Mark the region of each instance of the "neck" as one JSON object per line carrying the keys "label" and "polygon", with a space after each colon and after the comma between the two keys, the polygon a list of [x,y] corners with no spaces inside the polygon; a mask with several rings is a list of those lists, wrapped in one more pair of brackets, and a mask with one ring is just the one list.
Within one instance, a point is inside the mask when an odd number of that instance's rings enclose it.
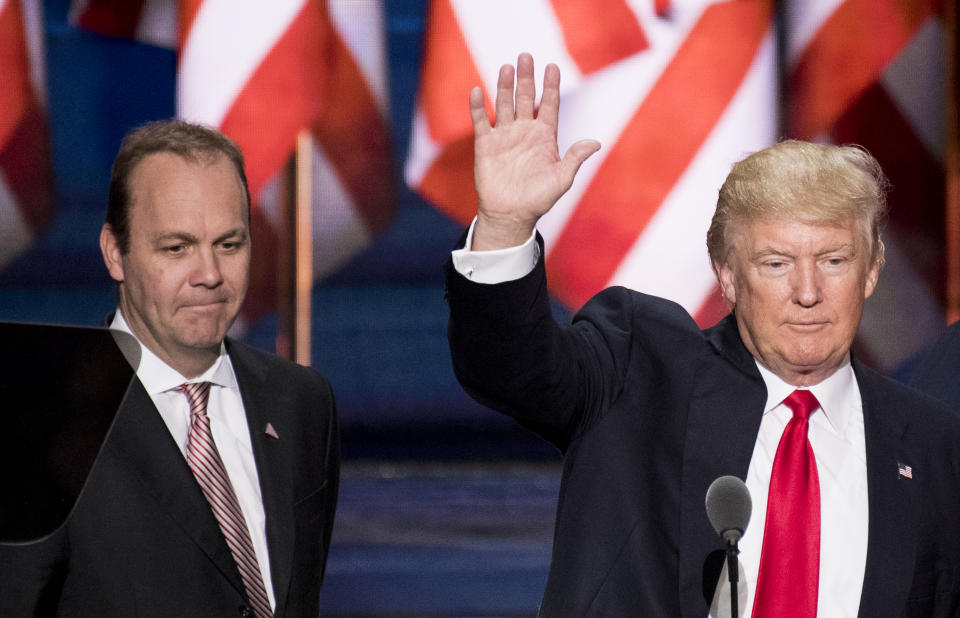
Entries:
{"label": "neck", "polygon": [[194,378],[201,375],[209,369],[215,362],[219,355],[219,347],[215,350],[207,353],[193,355],[188,358],[178,359],[168,358],[159,354],[157,354],[162,360],[176,370],[187,379]]}

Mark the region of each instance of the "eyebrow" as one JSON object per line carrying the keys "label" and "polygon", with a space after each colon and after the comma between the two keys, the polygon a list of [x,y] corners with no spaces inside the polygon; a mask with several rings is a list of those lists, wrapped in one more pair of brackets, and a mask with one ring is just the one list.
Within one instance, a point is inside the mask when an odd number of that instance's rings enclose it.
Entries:
{"label": "eyebrow", "polygon": [[[752,253],[750,259],[757,259],[770,256],[775,256],[796,257],[795,254],[785,250],[781,250],[771,247],[766,247]],[[853,243],[840,243],[826,247],[815,255],[820,256],[832,253],[847,251],[855,255],[857,252],[857,246]]]}
{"label": "eyebrow", "polygon": [[218,237],[214,240],[214,244],[220,242],[233,238],[237,240],[246,240],[248,237],[248,233],[246,228],[240,227],[228,231]]}
{"label": "eyebrow", "polygon": [[190,234],[182,232],[162,232],[154,237],[155,243],[162,243],[166,241],[174,240],[188,242],[197,242],[198,239],[194,236]]}
{"label": "eyebrow", "polygon": [[[167,241],[174,240],[195,243],[199,240],[195,235],[184,232],[169,231],[171,232],[162,232],[155,237],[155,242],[160,243]],[[240,227],[228,231],[214,239],[214,243],[221,242],[233,238],[240,240],[246,240],[248,237],[247,229]]]}

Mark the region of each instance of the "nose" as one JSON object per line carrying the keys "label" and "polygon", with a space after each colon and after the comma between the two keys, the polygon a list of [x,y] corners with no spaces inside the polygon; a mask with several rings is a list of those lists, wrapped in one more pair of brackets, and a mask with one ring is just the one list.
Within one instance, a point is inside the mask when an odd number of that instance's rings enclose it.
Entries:
{"label": "nose", "polygon": [[795,303],[804,307],[812,307],[822,301],[822,288],[820,282],[820,274],[815,264],[811,263],[800,263],[794,271],[793,292],[793,299]]}
{"label": "nose", "polygon": [[205,247],[196,252],[194,268],[191,274],[191,285],[212,288],[219,286],[223,280],[218,257],[212,247]]}

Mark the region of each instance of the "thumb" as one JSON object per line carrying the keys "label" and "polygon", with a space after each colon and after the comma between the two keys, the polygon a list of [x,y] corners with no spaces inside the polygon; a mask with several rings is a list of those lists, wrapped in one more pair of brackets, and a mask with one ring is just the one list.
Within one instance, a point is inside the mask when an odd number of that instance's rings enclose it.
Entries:
{"label": "thumb", "polygon": [[587,139],[576,142],[570,146],[564,155],[560,163],[560,173],[562,181],[564,185],[564,191],[571,186],[575,176],[583,163],[592,155],[600,149],[601,145],[597,140]]}

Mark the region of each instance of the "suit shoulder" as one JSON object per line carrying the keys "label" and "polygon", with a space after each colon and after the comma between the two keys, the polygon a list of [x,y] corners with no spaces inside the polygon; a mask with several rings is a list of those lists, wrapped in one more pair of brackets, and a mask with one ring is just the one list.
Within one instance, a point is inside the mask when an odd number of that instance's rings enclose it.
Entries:
{"label": "suit shoulder", "polygon": [[900,414],[914,427],[922,432],[960,438],[960,413],[948,407],[941,401],[925,393],[879,373],[861,363],[856,363],[855,368],[859,386],[865,402],[872,402],[887,414]]}
{"label": "suit shoulder", "polygon": [[648,333],[657,337],[702,339],[702,332],[690,314],[679,303],[663,298],[646,294],[621,286],[613,286],[603,290],[590,299],[574,318],[614,323],[618,321],[627,323],[622,326]]}
{"label": "suit shoulder", "polygon": [[273,377],[279,374],[283,379],[313,383],[321,386],[326,390],[330,390],[329,382],[325,377],[312,367],[307,367],[281,357],[275,354],[235,340],[227,339],[227,346],[228,351],[234,363],[240,362],[246,364],[251,370],[261,374],[264,378]]}

